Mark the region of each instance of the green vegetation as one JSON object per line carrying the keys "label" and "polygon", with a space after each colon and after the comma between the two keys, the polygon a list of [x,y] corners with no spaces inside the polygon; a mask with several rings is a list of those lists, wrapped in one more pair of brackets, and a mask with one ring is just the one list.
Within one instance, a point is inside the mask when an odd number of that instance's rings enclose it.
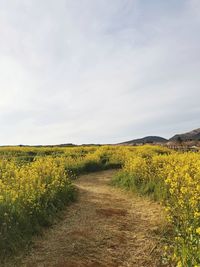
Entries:
{"label": "green vegetation", "polygon": [[27,244],[30,240],[33,234],[39,233],[41,227],[51,225],[56,214],[60,210],[69,202],[74,200],[76,195],[72,181],[78,174],[111,168],[115,168],[121,166],[121,162],[114,154],[114,148],[105,147],[101,148],[96,147],[54,148],[44,148],[11,147],[7,148],[0,148],[0,153],[1,157],[0,162],[0,258],[2,259],[14,253]]}
{"label": "green vegetation", "polygon": [[40,232],[41,227],[50,225],[58,211],[63,209],[66,204],[75,199],[75,190],[72,182],[78,175],[95,171],[117,168],[121,168],[113,181],[115,185],[149,196],[155,200],[160,202],[165,206],[168,220],[172,230],[172,234],[169,238],[166,253],[168,260],[176,266],[191,267],[200,266],[200,155],[196,153],[178,153],[163,147],[146,145],[139,147],[128,146],[76,147],[55,148],[15,147],[0,148],[0,258],[2,259],[14,253],[29,243],[33,234]]}
{"label": "green vegetation", "polygon": [[166,256],[171,255],[168,259],[173,265],[188,267],[200,266],[200,154],[196,153],[177,153],[163,150],[151,151],[146,147],[144,146],[132,153],[127,155],[123,168],[115,177],[113,183],[123,188],[137,192],[142,195],[147,195],[156,200],[162,202],[166,208],[167,218],[172,229],[172,236],[168,236],[168,247],[166,247]]}

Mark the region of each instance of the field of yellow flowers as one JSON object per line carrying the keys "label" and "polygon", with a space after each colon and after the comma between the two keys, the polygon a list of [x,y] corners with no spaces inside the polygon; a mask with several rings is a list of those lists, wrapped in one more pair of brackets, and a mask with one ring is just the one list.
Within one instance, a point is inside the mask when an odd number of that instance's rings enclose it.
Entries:
{"label": "field of yellow flowers", "polygon": [[115,168],[121,166],[121,161],[114,152],[112,148],[107,147],[103,148],[93,147],[53,148],[9,147],[0,148],[0,260],[12,254],[20,248],[26,245],[30,240],[33,234],[38,233],[42,226],[47,226],[51,224],[58,210],[62,209],[67,202],[72,201],[75,197],[75,191],[72,182],[72,178],[78,174],[110,168]]}
{"label": "field of yellow flowers", "polygon": [[164,205],[166,209],[168,221],[172,228],[172,233],[169,238],[166,248],[166,254],[171,255],[170,261],[173,266],[184,267],[200,267],[200,154],[188,152],[186,153],[180,153],[168,151],[164,148],[160,150],[155,147],[143,146],[135,149],[134,153],[129,153],[124,163],[123,169],[116,177],[114,182],[118,185],[138,192],[143,195],[150,195],[155,200],[161,201]]}
{"label": "field of yellow flowers", "polygon": [[138,192],[143,195],[150,195],[154,200],[162,202],[166,211],[171,230],[168,240],[168,245],[163,259],[174,266],[183,267],[200,267],[200,153],[179,153],[163,147],[153,146],[128,147],[112,146],[92,146],[90,147],[24,147],[0,147],[0,258],[10,255],[29,242],[33,234],[38,233],[42,226],[47,226],[51,224],[57,212],[63,208],[67,202],[74,200],[76,194],[73,185],[73,178],[82,173],[120,167],[121,169],[114,179],[114,184]]}

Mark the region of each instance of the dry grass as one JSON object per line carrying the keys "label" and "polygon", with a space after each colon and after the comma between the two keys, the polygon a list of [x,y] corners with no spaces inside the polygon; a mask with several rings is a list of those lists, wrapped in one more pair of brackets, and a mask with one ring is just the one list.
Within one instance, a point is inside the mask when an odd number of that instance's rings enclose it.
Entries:
{"label": "dry grass", "polygon": [[33,266],[42,267],[103,267],[154,267],[162,266],[160,263],[160,238],[159,233],[163,226],[163,213],[162,209],[158,204],[146,199],[131,195],[108,185],[110,180],[114,174],[114,171],[105,171],[81,176],[75,183],[79,191],[79,197],[78,201],[67,208],[64,214],[64,218],[50,229],[46,230],[42,237],[35,238],[33,247],[26,257],[21,260],[18,266],[35,267]]}

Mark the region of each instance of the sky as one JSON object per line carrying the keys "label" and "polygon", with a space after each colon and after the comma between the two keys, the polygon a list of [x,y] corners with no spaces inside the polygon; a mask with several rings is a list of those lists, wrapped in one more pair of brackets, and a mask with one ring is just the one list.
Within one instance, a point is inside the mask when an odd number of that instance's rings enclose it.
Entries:
{"label": "sky", "polygon": [[130,140],[149,135],[158,135],[168,138],[177,133],[185,132],[200,127],[200,0],[194,0],[58,0],[12,0],[0,2],[0,145],[34,144],[87,143],[113,143]]}

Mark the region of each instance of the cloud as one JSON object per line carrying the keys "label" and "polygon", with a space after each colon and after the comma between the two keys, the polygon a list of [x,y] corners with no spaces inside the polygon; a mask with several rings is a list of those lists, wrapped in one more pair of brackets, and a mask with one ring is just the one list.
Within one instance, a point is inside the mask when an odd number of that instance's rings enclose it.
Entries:
{"label": "cloud", "polygon": [[158,134],[168,137],[175,133],[198,127],[200,111],[198,101],[200,94],[199,86],[200,78],[198,71],[200,66],[200,56],[199,52],[200,38],[198,34],[200,27],[200,7],[197,1],[167,1],[112,0],[82,1],[62,0],[58,2],[52,1],[20,1],[15,0],[0,3],[0,94],[0,122],[3,126],[0,135],[0,144],[17,144],[21,143],[36,144],[50,144],[72,142],[79,143],[106,142],[115,142],[151,134]]}

